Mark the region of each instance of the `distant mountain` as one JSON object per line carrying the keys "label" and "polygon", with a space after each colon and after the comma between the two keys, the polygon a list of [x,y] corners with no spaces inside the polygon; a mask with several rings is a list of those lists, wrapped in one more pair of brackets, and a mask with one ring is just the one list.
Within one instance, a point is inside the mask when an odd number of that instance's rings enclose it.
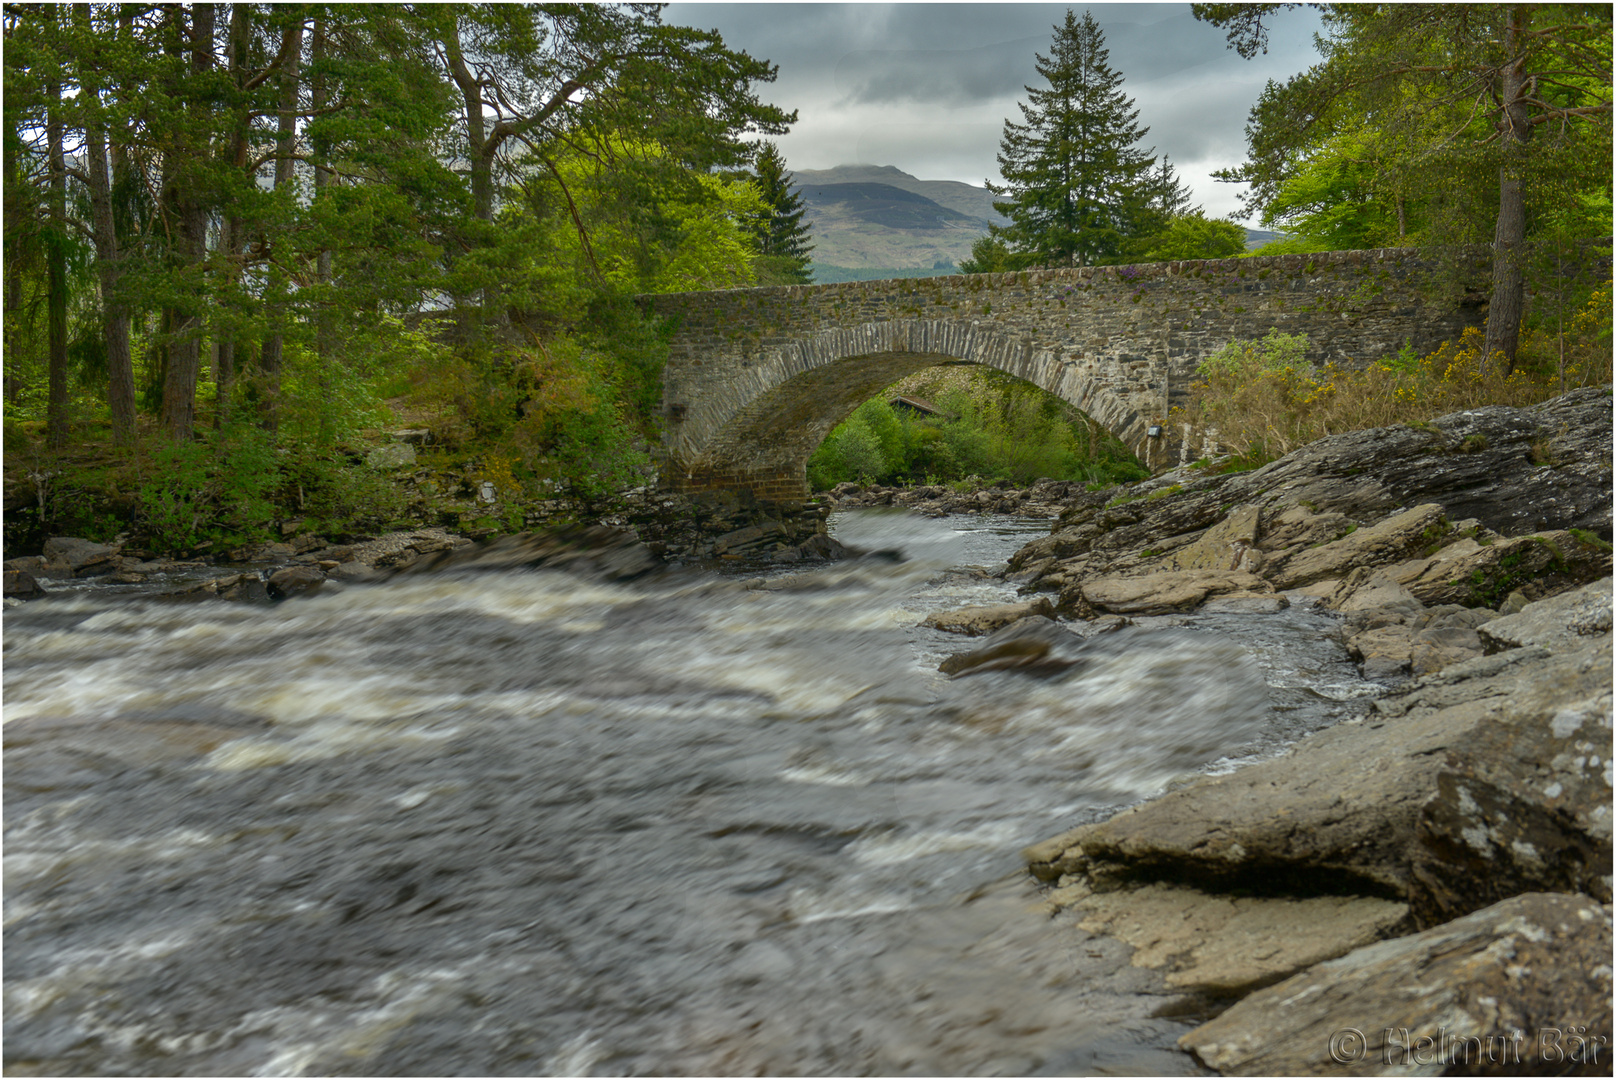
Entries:
{"label": "distant mountain", "polygon": [[798,190],[809,207],[840,206],[844,212],[867,224],[905,230],[969,229],[978,234],[986,225],[979,219],[946,207],[923,195],[889,185],[876,183],[838,183],[799,186]]}
{"label": "distant mountain", "polygon": [[791,174],[806,208],[805,220],[812,228],[814,264],[847,268],[930,268],[957,263],[969,256],[971,244],[993,224],[1004,220],[991,210],[993,196],[984,189],[952,181],[922,181],[893,167],[858,165],[825,170],[803,170]]}
{"label": "distant mountain", "polygon": [[942,206],[970,217],[1001,225],[1009,223],[1007,219],[992,208],[996,197],[984,188],[956,181],[931,181],[921,180],[892,166],[864,165],[844,165],[826,170],[800,170],[792,174],[793,180],[800,185],[808,186],[865,183],[883,184],[923,196]]}
{"label": "distant mountain", "polygon": [[[790,174],[806,208],[805,221],[811,226],[816,281],[861,280],[871,276],[912,276],[915,272],[939,273],[969,257],[972,243],[994,224],[1005,225],[1009,220],[992,209],[995,196],[985,189],[956,181],[923,181],[892,166],[845,165],[825,170],[800,170]],[[1248,251],[1275,238],[1275,233],[1246,229]]]}

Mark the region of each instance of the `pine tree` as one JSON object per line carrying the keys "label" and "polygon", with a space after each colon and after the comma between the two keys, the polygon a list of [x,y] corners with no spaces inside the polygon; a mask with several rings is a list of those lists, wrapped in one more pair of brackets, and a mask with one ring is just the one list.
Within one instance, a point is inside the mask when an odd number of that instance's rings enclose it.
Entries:
{"label": "pine tree", "polygon": [[755,181],[769,210],[768,214],[757,222],[755,231],[760,257],[760,278],[771,284],[810,283],[809,253],[812,249],[809,227],[801,222],[805,209],[799,192],[792,188],[783,158],[773,142],[764,142],[759,150],[754,167]]}
{"label": "pine tree", "polygon": [[1124,258],[1130,239],[1154,233],[1182,194],[1167,165],[1155,172],[1152,152],[1136,148],[1148,129],[1139,126],[1132,99],[1121,92],[1122,75],[1110,67],[1102,33],[1087,11],[1080,22],[1068,10],[1064,24],[1056,27],[1051,56],[1036,55],[1036,70],[1049,84],[1049,89],[1026,88],[1031,103],[1020,103],[1025,123],[1006,121],[998,158],[1003,185],[986,184],[994,194],[1010,197],[994,206],[1011,219],[1011,225],[993,228],[992,235],[1004,241],[1019,264],[1058,266],[1105,264]]}

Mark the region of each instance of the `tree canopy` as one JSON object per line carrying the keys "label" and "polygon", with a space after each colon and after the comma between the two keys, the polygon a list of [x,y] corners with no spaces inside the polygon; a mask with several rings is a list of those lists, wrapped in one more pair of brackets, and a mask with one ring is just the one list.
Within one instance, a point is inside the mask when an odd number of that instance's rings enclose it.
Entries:
{"label": "tree canopy", "polygon": [[[1139,146],[1149,129],[1138,124],[1139,111],[1122,89],[1123,75],[1111,67],[1100,28],[1087,11],[1080,20],[1070,11],[1056,29],[1050,55],[1035,54],[1036,70],[1049,87],[1026,87],[1028,101],[1020,104],[1022,123],[1006,120],[998,158],[1003,184],[986,183],[991,192],[1008,197],[994,206],[1011,220],[1008,226],[993,226],[961,268],[966,273],[1013,269],[1026,266],[1086,266],[1166,258],[1214,258],[1243,250],[1243,233],[1234,225],[1210,229],[1167,159]],[[1226,241],[1230,229],[1241,236],[1241,244],[1231,252]]]}
{"label": "tree canopy", "polygon": [[[364,398],[406,378],[457,404],[471,430],[501,430],[564,399],[601,413],[603,429],[652,424],[643,402],[657,347],[624,300],[636,292],[754,284],[760,248],[752,227],[765,209],[755,185],[725,177],[754,160],[760,137],[785,132],[796,116],[759,98],[776,68],[724,43],[717,33],[664,24],[655,5],[571,4],[348,5],[344,4],[11,4],[4,9],[5,383],[9,422],[41,403],[53,446],[100,410],[118,442],[131,446],[153,413],[174,443],[248,423],[284,452],[325,445],[371,420]],[[525,465],[535,477],[582,436],[555,431],[529,440]],[[531,381],[590,389],[545,395]],[[485,404],[526,385],[509,406]]]}
{"label": "tree canopy", "polygon": [[[1582,240],[1610,235],[1611,8],[1607,5],[1323,4],[1322,62],[1280,84],[1270,83],[1250,115],[1247,162],[1221,178],[1250,183],[1245,209],[1319,247],[1418,242],[1433,246],[1485,240],[1493,245],[1493,281],[1484,354],[1513,360],[1524,310],[1525,284],[1534,241],[1548,230],[1582,229]],[[1266,46],[1266,20],[1288,5],[1195,4],[1196,16],[1229,29],[1230,47],[1249,57]]]}

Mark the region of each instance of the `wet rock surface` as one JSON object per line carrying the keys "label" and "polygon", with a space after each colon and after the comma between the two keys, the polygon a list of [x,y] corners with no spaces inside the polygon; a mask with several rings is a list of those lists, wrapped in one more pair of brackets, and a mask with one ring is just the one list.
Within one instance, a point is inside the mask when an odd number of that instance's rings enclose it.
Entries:
{"label": "wet rock surface", "polygon": [[1361,948],[1254,994],[1180,1040],[1202,1062],[1226,1075],[1609,1075],[1611,1058],[1611,918],[1609,909],[1584,896],[1528,892],[1427,931]]}
{"label": "wet rock surface", "polygon": [[[1025,857],[1055,908],[1077,912],[1083,928],[1130,945],[1134,964],[1158,970],[1204,1014],[1241,1002],[1182,1041],[1209,1067],[1234,1074],[1356,1074],[1436,1065],[1480,1072],[1610,1072],[1611,796],[1610,391],[1580,391],[1531,410],[1483,409],[1441,418],[1426,426],[1353,433],[1324,440],[1252,473],[1205,478],[1184,470],[1106,499],[1087,492],[1066,506],[1049,536],[1026,546],[1009,561],[1025,588],[1057,593],[1060,613],[1082,619],[1104,612],[1203,611],[1238,592],[1195,594],[1189,583],[1243,574],[1247,598],[1308,598],[1340,613],[1339,635],[1365,676],[1389,686],[1364,715],[1303,738],[1282,756],[1193,782],[1028,849]],[[1493,1059],[1432,1058],[1444,1036],[1491,1042]],[[1507,1068],[1495,1058],[1515,1033],[1554,1029],[1561,1043],[1517,1047]],[[1361,1028],[1354,1045],[1331,1038]]]}

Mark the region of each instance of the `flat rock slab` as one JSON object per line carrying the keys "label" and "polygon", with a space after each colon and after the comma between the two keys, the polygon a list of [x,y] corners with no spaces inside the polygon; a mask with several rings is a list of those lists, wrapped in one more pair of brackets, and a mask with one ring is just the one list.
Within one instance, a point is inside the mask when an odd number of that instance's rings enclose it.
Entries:
{"label": "flat rock slab", "polygon": [[1443,506],[1428,502],[1318,547],[1295,549],[1269,556],[1262,566],[1262,572],[1278,589],[1292,589],[1330,578],[1342,577],[1352,570],[1404,561],[1439,540],[1445,531]]}
{"label": "flat rock slab", "polygon": [[1081,587],[1082,596],[1095,610],[1112,614],[1150,616],[1192,611],[1211,597],[1226,596],[1253,597],[1272,594],[1273,588],[1261,578],[1248,572],[1235,570],[1174,570],[1135,576],[1115,576],[1101,577],[1084,582]]}
{"label": "flat rock slab", "polygon": [[1407,905],[1378,898],[1332,896],[1303,898],[1216,896],[1183,886],[1154,884],[1132,889],[1086,895],[1071,905],[1081,914],[1081,929],[1115,938],[1133,947],[1132,964],[1162,971],[1168,988],[1217,998],[1246,993],[1390,935],[1407,919]]}
{"label": "flat rock slab", "polygon": [[1448,1072],[1611,1075],[1611,915],[1590,897],[1529,892],[1419,934],[1371,944],[1253,994],[1179,1041],[1206,1065],[1226,1075],[1435,1075]]}
{"label": "flat rock slab", "polygon": [[1048,597],[1040,597],[1030,602],[1013,604],[967,607],[948,612],[936,613],[925,618],[921,625],[949,632],[975,636],[991,633],[1030,616],[1052,616],[1055,609]]}
{"label": "flat rock slab", "polygon": [[1530,645],[1554,651],[1565,651],[1579,647],[1591,636],[1612,631],[1612,579],[1607,577],[1574,590],[1528,604],[1518,612],[1483,624],[1478,631],[1488,652]]}

